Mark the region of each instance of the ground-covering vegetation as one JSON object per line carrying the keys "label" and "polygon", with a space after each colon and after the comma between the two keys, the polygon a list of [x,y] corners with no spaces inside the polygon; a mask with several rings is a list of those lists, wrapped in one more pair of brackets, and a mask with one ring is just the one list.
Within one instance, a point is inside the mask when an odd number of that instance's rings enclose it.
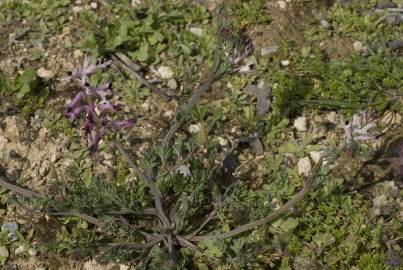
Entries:
{"label": "ground-covering vegetation", "polygon": [[[276,1],[251,0],[211,1],[6,1],[0,2],[0,170],[0,212],[2,227],[0,238],[0,264],[7,269],[212,269],[399,269],[402,265],[402,210],[403,136],[401,124],[403,67],[402,62],[402,3],[398,1],[310,0]],[[47,145],[36,152],[30,155],[31,145]]]}

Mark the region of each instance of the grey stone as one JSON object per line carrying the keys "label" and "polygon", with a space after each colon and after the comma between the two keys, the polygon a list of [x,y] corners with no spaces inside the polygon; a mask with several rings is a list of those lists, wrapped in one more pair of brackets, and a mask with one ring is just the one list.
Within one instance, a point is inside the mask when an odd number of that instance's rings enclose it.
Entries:
{"label": "grey stone", "polygon": [[169,81],[168,79],[167,85],[170,89],[174,90],[177,89],[178,85],[175,79],[170,79]]}
{"label": "grey stone", "polygon": [[19,228],[17,222],[13,221],[8,221],[10,222],[3,223],[1,227],[2,231],[7,231],[8,233],[8,237],[10,241],[14,241],[17,240],[16,234],[15,233]]}
{"label": "grey stone", "polygon": [[324,19],[320,21],[320,23],[324,29],[330,29],[331,28],[331,24],[326,20],[324,20]]}

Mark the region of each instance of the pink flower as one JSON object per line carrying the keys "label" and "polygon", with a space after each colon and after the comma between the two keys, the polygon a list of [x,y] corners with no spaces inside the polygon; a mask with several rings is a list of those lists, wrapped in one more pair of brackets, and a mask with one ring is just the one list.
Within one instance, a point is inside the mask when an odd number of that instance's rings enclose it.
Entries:
{"label": "pink flower", "polygon": [[[123,105],[121,104],[113,104],[108,99],[108,97],[111,93],[111,84],[108,82],[97,86],[91,85],[87,82],[88,76],[99,68],[103,68],[109,65],[112,61],[107,61],[101,64],[100,63],[92,64],[90,62],[90,58],[86,57],[83,65],[81,69],[72,72],[72,74],[67,80],[75,79],[80,81],[81,89],[67,105],[64,111],[64,115],[72,121],[76,120],[79,115],[85,113],[86,115],[86,121],[83,129],[88,138],[90,144],[89,148],[92,154],[96,155],[99,143],[109,129],[115,132],[120,129],[128,128],[133,126],[135,122],[135,119],[120,120],[110,121],[109,116],[110,114],[119,112]],[[95,108],[99,109],[99,115],[96,114]]]}
{"label": "pink flower", "polygon": [[[87,80],[88,75],[94,73],[97,69],[104,68],[111,64],[112,62],[113,61],[109,60],[101,64],[99,63],[91,64],[90,61],[90,57],[86,56],[82,67],[81,69],[75,70],[73,71],[71,76],[66,78],[65,80],[79,80],[80,84],[84,86]],[[96,61],[99,62],[99,60]]]}

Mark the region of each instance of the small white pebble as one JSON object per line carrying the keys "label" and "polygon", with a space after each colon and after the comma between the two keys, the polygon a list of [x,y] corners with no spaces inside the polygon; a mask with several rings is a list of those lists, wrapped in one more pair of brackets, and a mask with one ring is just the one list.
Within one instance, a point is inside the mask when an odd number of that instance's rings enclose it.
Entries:
{"label": "small white pebble", "polygon": [[90,5],[91,9],[97,9],[97,7],[98,7],[96,2],[91,2]]}
{"label": "small white pebble", "polygon": [[309,154],[311,158],[314,162],[315,164],[318,163],[322,155],[322,152],[318,151],[313,151],[309,152]]}
{"label": "small white pebble", "polygon": [[233,90],[234,88],[232,84],[230,83],[232,82],[227,82],[226,86],[228,89]]}
{"label": "small white pebble", "polygon": [[280,9],[286,9],[287,5],[285,1],[277,1],[277,4]]}
{"label": "small white pebble", "polygon": [[82,57],[83,56],[83,52],[81,50],[77,49],[75,50],[74,50],[73,54],[73,58],[78,59]]}
{"label": "small white pebble", "polygon": [[178,86],[178,85],[175,79],[170,79],[169,81],[168,79],[167,85],[170,89],[175,90]]}
{"label": "small white pebble", "polygon": [[25,246],[21,245],[19,246],[15,249],[14,253],[17,255],[24,252],[24,247]]}
{"label": "small white pebble", "polygon": [[309,176],[310,173],[312,169],[312,166],[309,158],[307,157],[303,157],[305,158],[300,158],[298,161],[298,174],[301,176]]}
{"label": "small white pebble", "polygon": [[42,78],[49,79],[54,77],[54,73],[50,70],[45,69],[45,68],[42,67],[37,70],[37,76]]}
{"label": "small white pebble", "polygon": [[145,111],[150,111],[151,109],[151,105],[147,102],[145,102],[141,104],[140,107]]}
{"label": "small white pebble", "polygon": [[290,65],[290,60],[282,60],[281,63],[281,65],[285,67]]}
{"label": "small white pebble", "polygon": [[362,52],[364,49],[362,42],[358,41],[355,41],[353,44],[353,46],[354,50],[358,52]]}
{"label": "small white pebble", "polygon": [[173,110],[169,110],[165,112],[164,112],[163,116],[166,118],[170,119],[169,120],[173,119],[174,115],[174,111]]}
{"label": "small white pebble", "polygon": [[337,124],[339,122],[337,117],[337,113],[334,111],[329,112],[326,116],[326,120],[331,123],[333,124]]}
{"label": "small white pebble", "polygon": [[119,270],[129,270],[129,266],[122,264],[119,265]]}
{"label": "small white pebble", "polygon": [[141,2],[143,1],[140,0],[132,0],[131,3],[132,8],[133,7],[137,7],[142,4]]}
{"label": "small white pebble", "polygon": [[50,160],[53,164],[54,163],[58,160],[58,155],[55,153],[54,152],[51,156]]}
{"label": "small white pebble", "polygon": [[306,117],[298,117],[298,118],[294,120],[294,124],[292,125],[298,130],[296,131],[302,132],[306,132],[308,128],[308,121]]}
{"label": "small white pebble", "polygon": [[279,199],[275,198],[273,198],[270,203],[271,208],[274,210],[276,210],[280,208],[281,207],[281,203]]}
{"label": "small white pebble", "polygon": [[185,177],[187,177],[191,176],[191,173],[188,165],[179,165],[178,167],[177,165],[176,171],[181,174]]}
{"label": "small white pebble", "polygon": [[217,137],[218,141],[221,146],[226,146],[228,143],[226,139],[222,137]]}
{"label": "small white pebble", "polygon": [[190,32],[199,37],[201,37],[203,34],[203,29],[199,27],[190,27],[189,30]]}
{"label": "small white pebble", "polygon": [[173,78],[174,77],[174,73],[171,69],[170,67],[166,66],[160,66],[157,70],[158,73],[162,79],[168,80]]}
{"label": "small white pebble", "polygon": [[331,24],[326,20],[322,19],[320,22],[320,23],[324,29],[330,29],[331,28]]}
{"label": "small white pebble", "polygon": [[72,7],[73,14],[74,12],[76,14],[81,12],[82,10],[83,12],[83,7],[77,6],[73,6],[75,7]]}
{"label": "small white pebble", "polygon": [[189,131],[191,134],[195,134],[199,132],[200,130],[201,129],[199,124],[194,124],[189,126]]}
{"label": "small white pebble", "polygon": [[36,256],[37,254],[37,250],[35,248],[31,248],[28,250],[28,254],[31,256]]}

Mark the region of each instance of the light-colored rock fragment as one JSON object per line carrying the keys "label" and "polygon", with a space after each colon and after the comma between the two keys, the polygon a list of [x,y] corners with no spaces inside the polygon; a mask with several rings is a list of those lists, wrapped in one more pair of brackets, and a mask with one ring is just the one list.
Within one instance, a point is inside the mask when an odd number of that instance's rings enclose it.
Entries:
{"label": "light-colored rock fragment", "polygon": [[140,106],[143,110],[149,112],[151,110],[151,106],[149,102],[145,101],[147,102],[142,103]]}
{"label": "light-colored rock fragment", "polygon": [[309,154],[311,158],[314,162],[315,164],[318,163],[322,155],[322,152],[318,151],[313,151],[309,152]]}
{"label": "light-colored rock fragment", "polygon": [[225,146],[229,143],[228,142],[225,138],[219,136],[218,138],[217,136],[218,142],[221,146]]}
{"label": "light-colored rock fragment", "polygon": [[201,37],[203,34],[203,29],[199,27],[189,27],[189,31],[195,35]]}
{"label": "light-colored rock fragment", "polygon": [[75,49],[73,52],[73,58],[78,59],[82,57],[83,56],[83,52],[79,49]]}
{"label": "light-colored rock fragment", "polygon": [[287,5],[288,4],[284,1],[277,1],[277,6],[281,9],[286,9]]}
{"label": "light-colored rock fragment", "polygon": [[50,160],[53,164],[54,163],[58,160],[58,156],[57,153],[53,153],[51,156]]}
{"label": "light-colored rock fragment", "polygon": [[189,131],[191,134],[195,134],[199,132],[201,128],[199,124],[193,124],[189,126]]}
{"label": "light-colored rock fragment", "polygon": [[108,265],[103,265],[99,264],[94,260],[90,261],[88,261],[84,263],[83,269],[86,270],[111,270],[113,269],[115,265],[111,263],[107,264]]}
{"label": "light-colored rock fragment", "polygon": [[157,70],[158,73],[162,79],[168,80],[173,78],[174,77],[174,73],[171,69],[170,67],[166,66],[160,66]]}
{"label": "light-colored rock fragment", "polygon": [[35,248],[31,248],[28,250],[28,254],[31,256],[36,256],[37,254],[37,250]]}
{"label": "light-colored rock fragment", "polygon": [[8,247],[2,246],[0,246],[0,257],[7,257],[5,258],[9,257],[9,252],[7,248]]}
{"label": "light-colored rock fragment", "polygon": [[326,20],[322,19],[320,22],[320,23],[324,29],[330,29],[331,28],[331,24]]}
{"label": "light-colored rock fragment", "polygon": [[329,112],[326,116],[326,120],[331,123],[334,124],[338,124],[339,122],[337,115],[338,114],[334,111]]}
{"label": "light-colored rock fragment", "polygon": [[170,89],[174,90],[177,89],[178,85],[175,79],[170,79],[169,81],[168,79],[167,85]]}
{"label": "light-colored rock fragment", "polygon": [[173,110],[167,110],[169,111],[164,112],[163,116],[168,119],[170,120],[173,119],[173,118],[175,114]]}
{"label": "light-colored rock fragment", "polygon": [[45,176],[49,173],[50,169],[50,162],[48,160],[44,160],[42,164],[40,168],[39,169],[39,173],[41,177]]}
{"label": "light-colored rock fragment", "polygon": [[37,76],[41,78],[48,79],[52,78],[56,75],[53,72],[53,71],[45,69],[45,68],[42,67],[37,70]]}
{"label": "light-colored rock fragment", "polygon": [[98,6],[96,2],[91,2],[90,5],[91,9],[97,9]]}
{"label": "light-colored rock fragment", "polygon": [[137,7],[141,5],[142,3],[142,1],[140,0],[132,0],[131,3],[132,8],[133,7]]}
{"label": "light-colored rock fragment", "polygon": [[353,46],[354,50],[358,52],[362,52],[364,49],[362,42],[358,41],[355,41],[353,44]]}
{"label": "light-colored rock fragment", "polygon": [[281,207],[281,201],[277,198],[273,198],[270,203],[270,207],[274,210],[276,210]]}
{"label": "light-colored rock fragment", "polygon": [[18,140],[18,138],[20,134],[19,130],[17,126],[17,120],[15,116],[11,116],[13,117],[7,117],[3,120],[3,124],[5,124],[5,129],[3,134],[2,135],[11,140]]}
{"label": "light-colored rock fragment", "polygon": [[294,120],[294,124],[292,125],[298,130],[296,131],[302,132],[306,132],[308,128],[308,121],[306,117],[298,117],[298,118]]}
{"label": "light-colored rock fragment", "polygon": [[310,173],[312,169],[312,166],[309,158],[307,157],[303,157],[305,158],[300,158],[298,161],[298,174],[301,176],[309,176]]}
{"label": "light-colored rock fragment", "polygon": [[176,171],[181,174],[185,177],[187,177],[191,176],[191,173],[188,165],[186,165],[182,164],[182,165],[177,166]]}
{"label": "light-colored rock fragment", "polygon": [[286,67],[290,65],[290,60],[282,60],[281,63],[282,66]]}
{"label": "light-colored rock fragment", "polygon": [[6,150],[6,146],[8,143],[8,139],[0,135],[0,153],[4,153],[2,152]]}
{"label": "light-colored rock fragment", "polygon": [[77,14],[78,13],[82,12],[83,11],[83,7],[79,6],[73,6],[72,9],[73,13]]}
{"label": "light-colored rock fragment", "polygon": [[23,245],[19,245],[15,250],[14,252],[16,256],[17,255],[22,253],[26,250],[24,250],[24,246]]}

